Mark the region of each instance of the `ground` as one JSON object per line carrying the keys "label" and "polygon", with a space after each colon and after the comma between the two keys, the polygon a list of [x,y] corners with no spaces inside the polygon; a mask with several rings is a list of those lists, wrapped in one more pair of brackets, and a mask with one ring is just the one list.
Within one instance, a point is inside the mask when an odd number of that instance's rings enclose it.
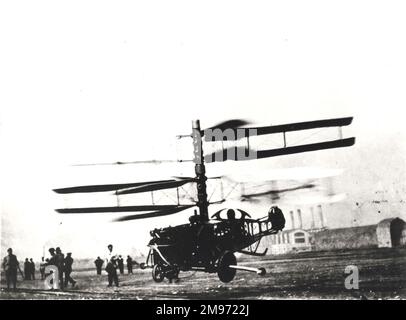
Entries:
{"label": "ground", "polygon": [[[346,250],[331,252],[312,252],[282,256],[266,256],[261,258],[245,257],[238,258],[238,264],[257,267],[266,267],[267,273],[264,277],[244,271],[238,271],[236,277],[232,282],[225,284],[219,281],[216,274],[208,274],[200,272],[185,272],[180,274],[180,282],[169,284],[167,280],[161,283],[155,283],[151,277],[151,270],[134,269],[134,275],[120,275],[120,288],[107,288],[107,278],[105,274],[98,276],[95,270],[91,269],[75,270],[73,276],[77,282],[76,288],[70,288],[64,292],[44,290],[44,284],[41,280],[25,281],[18,281],[18,291],[12,292],[4,290],[5,283],[2,276],[2,284],[1,299],[154,299],[406,299],[406,249],[368,249],[366,250]],[[349,290],[345,288],[344,282],[347,275],[344,271],[349,264],[357,267],[359,271],[359,290]]]}

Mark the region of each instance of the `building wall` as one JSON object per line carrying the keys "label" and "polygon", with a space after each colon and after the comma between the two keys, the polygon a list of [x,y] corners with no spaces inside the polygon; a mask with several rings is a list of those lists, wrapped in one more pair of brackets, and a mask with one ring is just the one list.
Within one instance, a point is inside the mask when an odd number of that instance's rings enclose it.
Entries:
{"label": "building wall", "polygon": [[402,232],[401,238],[400,242],[401,246],[406,246],[406,228],[404,228]]}
{"label": "building wall", "polygon": [[327,230],[322,231],[314,233],[312,241],[314,250],[325,250],[350,248],[372,248],[378,246],[378,242],[376,232],[376,225],[371,225],[367,226],[364,226],[348,228],[343,228]]}
{"label": "building wall", "polygon": [[[391,234],[391,223],[394,221],[403,227],[400,234],[400,246],[406,246],[406,223],[401,219],[396,219],[392,218],[383,220],[377,225],[373,225],[333,229],[329,229],[316,231],[297,229],[284,231],[272,236],[264,237],[260,247],[262,251],[268,248],[268,254],[283,254],[287,253],[314,250],[325,250],[348,249],[367,248],[388,247],[392,247]],[[303,234],[302,239],[298,240],[298,233]]]}
{"label": "building wall", "polygon": [[260,244],[259,251],[262,251],[268,248],[268,254],[274,254],[272,255],[283,254],[294,252],[307,251],[311,250],[311,236],[308,231],[300,229],[290,230],[280,232],[277,234],[265,237],[263,239]]}
{"label": "building wall", "polygon": [[382,248],[383,247],[391,247],[392,245],[391,241],[390,226],[390,221],[387,220],[383,223],[378,224],[377,228],[376,229],[377,235],[378,247]]}
{"label": "building wall", "polygon": [[[389,218],[391,219],[386,219],[382,221],[377,225],[377,229],[378,247],[391,247],[399,245],[403,247],[406,243],[405,235],[406,231],[406,223],[402,219],[398,218]],[[394,241],[397,243],[392,243],[392,232],[397,235],[395,238],[398,238]],[[396,230],[392,230],[393,226]]]}

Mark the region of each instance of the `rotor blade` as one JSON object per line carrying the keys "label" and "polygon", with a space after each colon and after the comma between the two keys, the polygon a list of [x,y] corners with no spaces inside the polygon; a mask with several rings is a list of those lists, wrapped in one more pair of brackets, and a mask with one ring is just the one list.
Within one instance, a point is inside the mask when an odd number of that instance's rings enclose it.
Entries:
{"label": "rotor blade", "polygon": [[188,178],[190,179],[185,179],[178,181],[173,181],[160,183],[156,183],[133,188],[126,189],[121,191],[117,191],[116,195],[121,195],[138,193],[147,192],[165,189],[176,188],[190,182],[194,182],[196,180],[193,178]]}
{"label": "rotor blade", "polygon": [[[227,129],[231,129],[234,131],[234,135],[227,135],[227,140],[232,141],[236,140],[252,135],[258,136],[261,135],[290,132],[295,131],[306,130],[319,128],[338,127],[347,126],[352,123],[353,117],[347,117],[343,118],[339,118],[320,120],[285,124],[279,125],[259,127],[239,128],[232,127],[226,128],[219,128],[223,130]],[[204,141],[210,141],[212,137],[207,137]]]}
{"label": "rotor blade", "polygon": [[[355,141],[355,137],[351,137],[353,138],[342,139],[323,142],[280,148],[275,149],[263,150],[256,151],[252,151],[252,156],[246,157],[242,157],[238,155],[243,154],[247,151],[245,147],[232,147],[215,152],[205,156],[205,160],[207,163],[216,162],[221,162],[229,160],[239,161],[248,160],[252,160],[261,159],[278,156],[299,153],[328,149],[336,148],[347,147],[354,145]],[[228,154],[232,155],[228,158]]]}
{"label": "rotor blade", "polygon": [[242,214],[240,215],[245,216],[251,218],[251,217],[252,216],[245,211],[240,209],[236,209]]}
{"label": "rotor blade", "polygon": [[172,179],[170,180],[164,180],[152,181],[132,183],[115,184],[93,185],[80,186],[55,189],[52,190],[59,194],[81,193],[100,192],[112,191],[129,188],[134,187],[138,187],[144,185],[148,185],[157,183],[172,182],[177,180]]}
{"label": "rotor blade", "polygon": [[204,130],[211,130],[218,129],[222,130],[231,129],[235,129],[242,126],[249,124],[250,122],[246,120],[242,119],[231,119],[217,124]]}
{"label": "rotor blade", "polygon": [[179,159],[180,160],[147,160],[133,161],[123,162],[121,161],[109,163],[100,163],[80,164],[75,164],[71,166],[91,166],[110,165],[119,165],[138,164],[153,164],[172,163],[187,162],[191,162],[194,160],[186,160],[188,159],[183,160]]}
{"label": "rotor blade", "polygon": [[175,178],[177,180],[184,180],[195,179],[192,177],[187,177],[177,176],[173,176],[173,178]]}
{"label": "rotor blade", "polygon": [[241,198],[247,199],[260,197],[270,195],[277,195],[277,196],[281,193],[283,193],[300,190],[305,189],[311,189],[316,187],[316,185],[314,184],[306,184],[304,185],[290,188],[275,190],[271,190],[263,192],[246,194],[242,195],[241,194]]}
{"label": "rotor blade", "polygon": [[345,171],[342,169],[330,169],[318,167],[288,167],[290,168],[268,169],[265,171],[255,172],[241,171],[229,173],[223,177],[226,179],[235,182],[256,183],[259,181],[273,181],[294,180],[298,181],[303,180],[308,180],[325,178],[329,178],[340,175]]}
{"label": "rotor blade", "polygon": [[196,205],[185,205],[183,206],[178,206],[172,209],[160,210],[148,213],[135,215],[129,215],[118,218],[112,221],[119,222],[133,220],[141,219],[150,218],[169,215],[174,214],[192,207]]}
{"label": "rotor blade", "polygon": [[278,133],[296,131],[312,129],[320,128],[333,127],[338,127],[347,126],[352,123],[353,117],[346,117],[344,118],[340,118],[320,120],[303,122],[286,124],[280,125],[261,127],[257,127],[257,135],[260,135]]}
{"label": "rotor blade", "polygon": [[214,202],[209,202],[210,205],[216,204],[220,204],[225,202],[227,200],[224,199],[220,199],[222,200],[212,201]]}
{"label": "rotor blade", "polygon": [[[194,180],[196,178],[190,177],[185,177],[177,176],[173,176],[173,178],[175,178],[177,180],[185,180],[190,179]],[[225,176],[215,176],[211,177],[207,177],[207,179],[220,179],[224,177]]]}
{"label": "rotor blade", "polygon": [[131,206],[109,207],[94,207],[76,208],[72,208],[56,209],[57,212],[63,214],[87,213],[94,213],[117,212],[132,212],[158,210],[165,210],[170,209],[179,208],[179,205],[140,205],[136,206]]}
{"label": "rotor blade", "polygon": [[351,146],[355,144],[355,138],[354,137],[350,138],[329,141],[309,144],[302,145],[276,149],[257,151],[258,159],[266,158],[283,155],[287,155],[291,154],[308,152],[320,150],[336,148],[347,147]]}
{"label": "rotor blade", "polygon": [[219,210],[212,215],[211,216],[212,219],[219,219],[220,217],[220,213],[227,208],[222,208],[224,209]]}

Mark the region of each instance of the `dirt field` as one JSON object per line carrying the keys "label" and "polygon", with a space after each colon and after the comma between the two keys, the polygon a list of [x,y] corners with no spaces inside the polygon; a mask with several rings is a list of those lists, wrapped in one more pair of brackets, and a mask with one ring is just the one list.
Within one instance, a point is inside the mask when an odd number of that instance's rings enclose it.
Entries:
{"label": "dirt field", "polygon": [[[161,283],[154,283],[151,277],[151,269],[142,270],[136,268],[133,275],[126,275],[119,276],[121,286],[117,289],[107,288],[107,275],[97,276],[95,270],[84,270],[74,271],[73,276],[78,282],[76,288],[60,292],[45,291],[43,282],[39,280],[29,281],[18,281],[18,292],[8,292],[4,290],[5,283],[2,276],[2,284],[1,299],[184,299],[406,299],[406,249],[372,249],[332,252],[317,252],[298,254],[287,256],[278,256],[258,258],[239,259],[238,264],[266,268],[267,274],[261,277],[253,273],[238,271],[236,277],[231,283],[225,284],[219,281],[216,274],[209,274],[198,272],[186,272],[180,274],[180,279],[178,283],[169,284],[167,280]],[[347,265],[354,265],[358,267],[359,273],[359,290],[345,290],[344,282],[346,275],[344,271]]]}

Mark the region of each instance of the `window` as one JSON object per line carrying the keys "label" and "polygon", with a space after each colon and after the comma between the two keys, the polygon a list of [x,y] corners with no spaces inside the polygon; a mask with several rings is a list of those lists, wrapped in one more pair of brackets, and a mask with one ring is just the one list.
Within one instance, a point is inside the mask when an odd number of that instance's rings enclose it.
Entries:
{"label": "window", "polygon": [[305,243],[306,241],[305,234],[302,232],[298,232],[294,234],[294,242],[297,243]]}

